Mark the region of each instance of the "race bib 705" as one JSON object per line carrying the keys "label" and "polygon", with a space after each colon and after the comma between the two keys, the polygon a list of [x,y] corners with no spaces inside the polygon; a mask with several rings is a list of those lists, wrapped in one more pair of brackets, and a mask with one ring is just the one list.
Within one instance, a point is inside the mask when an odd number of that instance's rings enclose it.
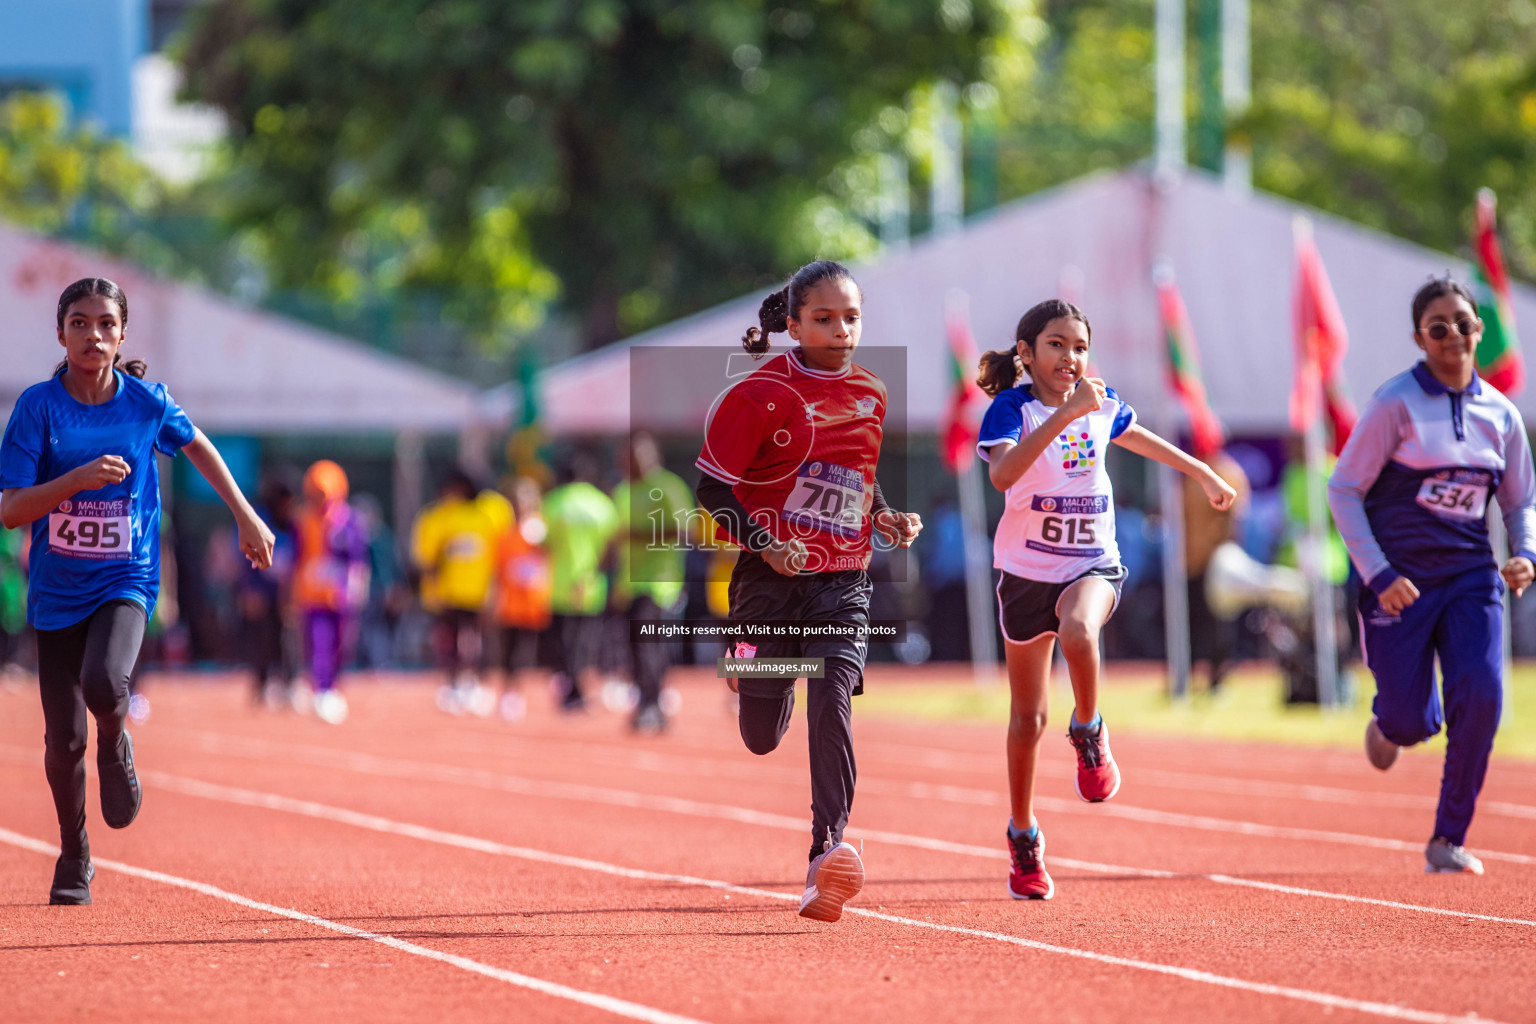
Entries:
{"label": "race bib 705", "polygon": [[783,513],[784,520],[850,539],[857,539],[862,532],[864,513],[864,478],[860,471],[822,461],[814,461],[801,466],[795,486],[786,500]]}

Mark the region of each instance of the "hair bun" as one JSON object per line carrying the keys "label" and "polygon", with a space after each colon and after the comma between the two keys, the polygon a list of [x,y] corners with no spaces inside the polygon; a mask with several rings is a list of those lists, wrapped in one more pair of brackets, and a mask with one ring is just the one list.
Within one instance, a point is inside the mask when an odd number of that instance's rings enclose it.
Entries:
{"label": "hair bun", "polygon": [[759,321],[765,333],[781,333],[787,330],[789,307],[788,286],[765,297],[759,311]]}

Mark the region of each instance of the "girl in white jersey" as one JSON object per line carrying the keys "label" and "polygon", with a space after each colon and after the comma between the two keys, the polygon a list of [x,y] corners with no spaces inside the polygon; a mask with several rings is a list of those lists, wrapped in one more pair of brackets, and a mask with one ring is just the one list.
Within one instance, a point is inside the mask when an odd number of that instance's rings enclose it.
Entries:
{"label": "girl in white jersey", "polygon": [[1235,492],[1208,467],[1137,424],[1134,410],[1099,378],[1087,376],[1091,331],[1086,315],[1068,302],[1050,299],[1031,308],[1017,324],[1015,348],[984,354],[978,383],[993,399],[980,429],[978,452],[989,464],[990,481],[1008,497],[994,543],[994,566],[1003,571],[997,590],[1011,692],[1011,710],[1007,746],[1012,816],[1007,832],[1012,861],[1008,892],[1016,899],[1050,899],[1055,887],[1043,864],[1043,838],[1031,807],[1038,752],[1047,719],[1047,690],[1054,643],[1060,640],[1076,700],[1068,735],[1078,757],[1076,788],[1080,797],[1092,803],[1112,798],[1121,783],[1097,706],[1100,630],[1115,608],[1125,574],[1115,541],[1112,487],[1103,462],[1109,441],[1195,477],[1216,509],[1229,508]]}

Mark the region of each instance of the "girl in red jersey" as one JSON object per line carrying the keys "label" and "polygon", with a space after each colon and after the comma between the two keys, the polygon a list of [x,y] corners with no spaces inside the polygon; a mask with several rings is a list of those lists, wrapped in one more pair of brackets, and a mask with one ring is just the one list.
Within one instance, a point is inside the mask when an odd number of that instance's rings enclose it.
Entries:
{"label": "girl in red jersey", "polygon": [[[710,415],[698,467],[703,473],[697,492],[701,504],[743,549],[729,582],[732,623],[841,624],[847,634],[740,642],[730,652],[734,658],[823,658],[824,676],[807,680],[812,801],[811,861],[799,915],[824,922],[838,920],[844,903],[863,888],[864,869],[857,850],[843,841],[857,775],[851,735],[851,697],[862,691],[871,586],[867,573],[874,531],[891,544],[908,548],[922,527],[920,516],[893,512],[885,504],[874,479],[886,410],[886,389],[878,377],[852,362],[861,332],[861,294],[847,269],[829,260],[802,266],[786,287],[766,298],[742,345],[755,356],[768,352],[768,335],[786,330],[799,347],[772,359],[725,392]],[[739,728],[748,749],[760,755],[774,751],[787,729],[794,704],[794,678],[746,674],[732,682],[740,697]]]}

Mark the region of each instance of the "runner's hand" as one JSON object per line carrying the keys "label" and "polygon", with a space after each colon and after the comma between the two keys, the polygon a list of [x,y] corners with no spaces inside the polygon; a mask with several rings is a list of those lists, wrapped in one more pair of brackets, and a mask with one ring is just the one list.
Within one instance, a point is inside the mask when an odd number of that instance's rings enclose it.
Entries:
{"label": "runner's hand", "polygon": [[909,548],[923,528],[921,517],[915,513],[901,513],[887,509],[878,514],[874,520],[874,528],[888,541],[901,548]]}
{"label": "runner's hand", "polygon": [[270,528],[256,516],[242,517],[238,525],[238,541],[240,549],[252,566],[258,569],[270,569],[275,538]]}
{"label": "runner's hand", "polygon": [[1101,378],[1093,377],[1085,377],[1080,380],[1067,400],[1064,407],[1070,411],[1075,419],[1100,409],[1107,396],[1107,387]]}
{"label": "runner's hand", "polygon": [[1378,596],[1379,605],[1389,614],[1395,616],[1414,603],[1421,594],[1415,585],[1405,577],[1400,577]]}
{"label": "runner's hand", "polygon": [[104,455],[91,462],[76,468],[70,474],[78,485],[77,491],[90,491],[122,482],[129,474],[130,468],[127,462],[119,456],[111,455]]}
{"label": "runner's hand", "polygon": [[803,540],[795,539],[785,542],[778,542],[763,551],[761,556],[767,564],[777,572],[786,576],[795,576],[805,567],[808,557],[808,550]]}
{"label": "runner's hand", "polygon": [[1236,492],[1234,488],[1219,477],[1213,471],[1199,481],[1212,507],[1218,510],[1226,510],[1230,508],[1236,499]]}
{"label": "runner's hand", "polygon": [[1523,592],[1536,578],[1536,567],[1529,558],[1521,556],[1514,556],[1507,561],[1500,571],[1508,587],[1519,597]]}

